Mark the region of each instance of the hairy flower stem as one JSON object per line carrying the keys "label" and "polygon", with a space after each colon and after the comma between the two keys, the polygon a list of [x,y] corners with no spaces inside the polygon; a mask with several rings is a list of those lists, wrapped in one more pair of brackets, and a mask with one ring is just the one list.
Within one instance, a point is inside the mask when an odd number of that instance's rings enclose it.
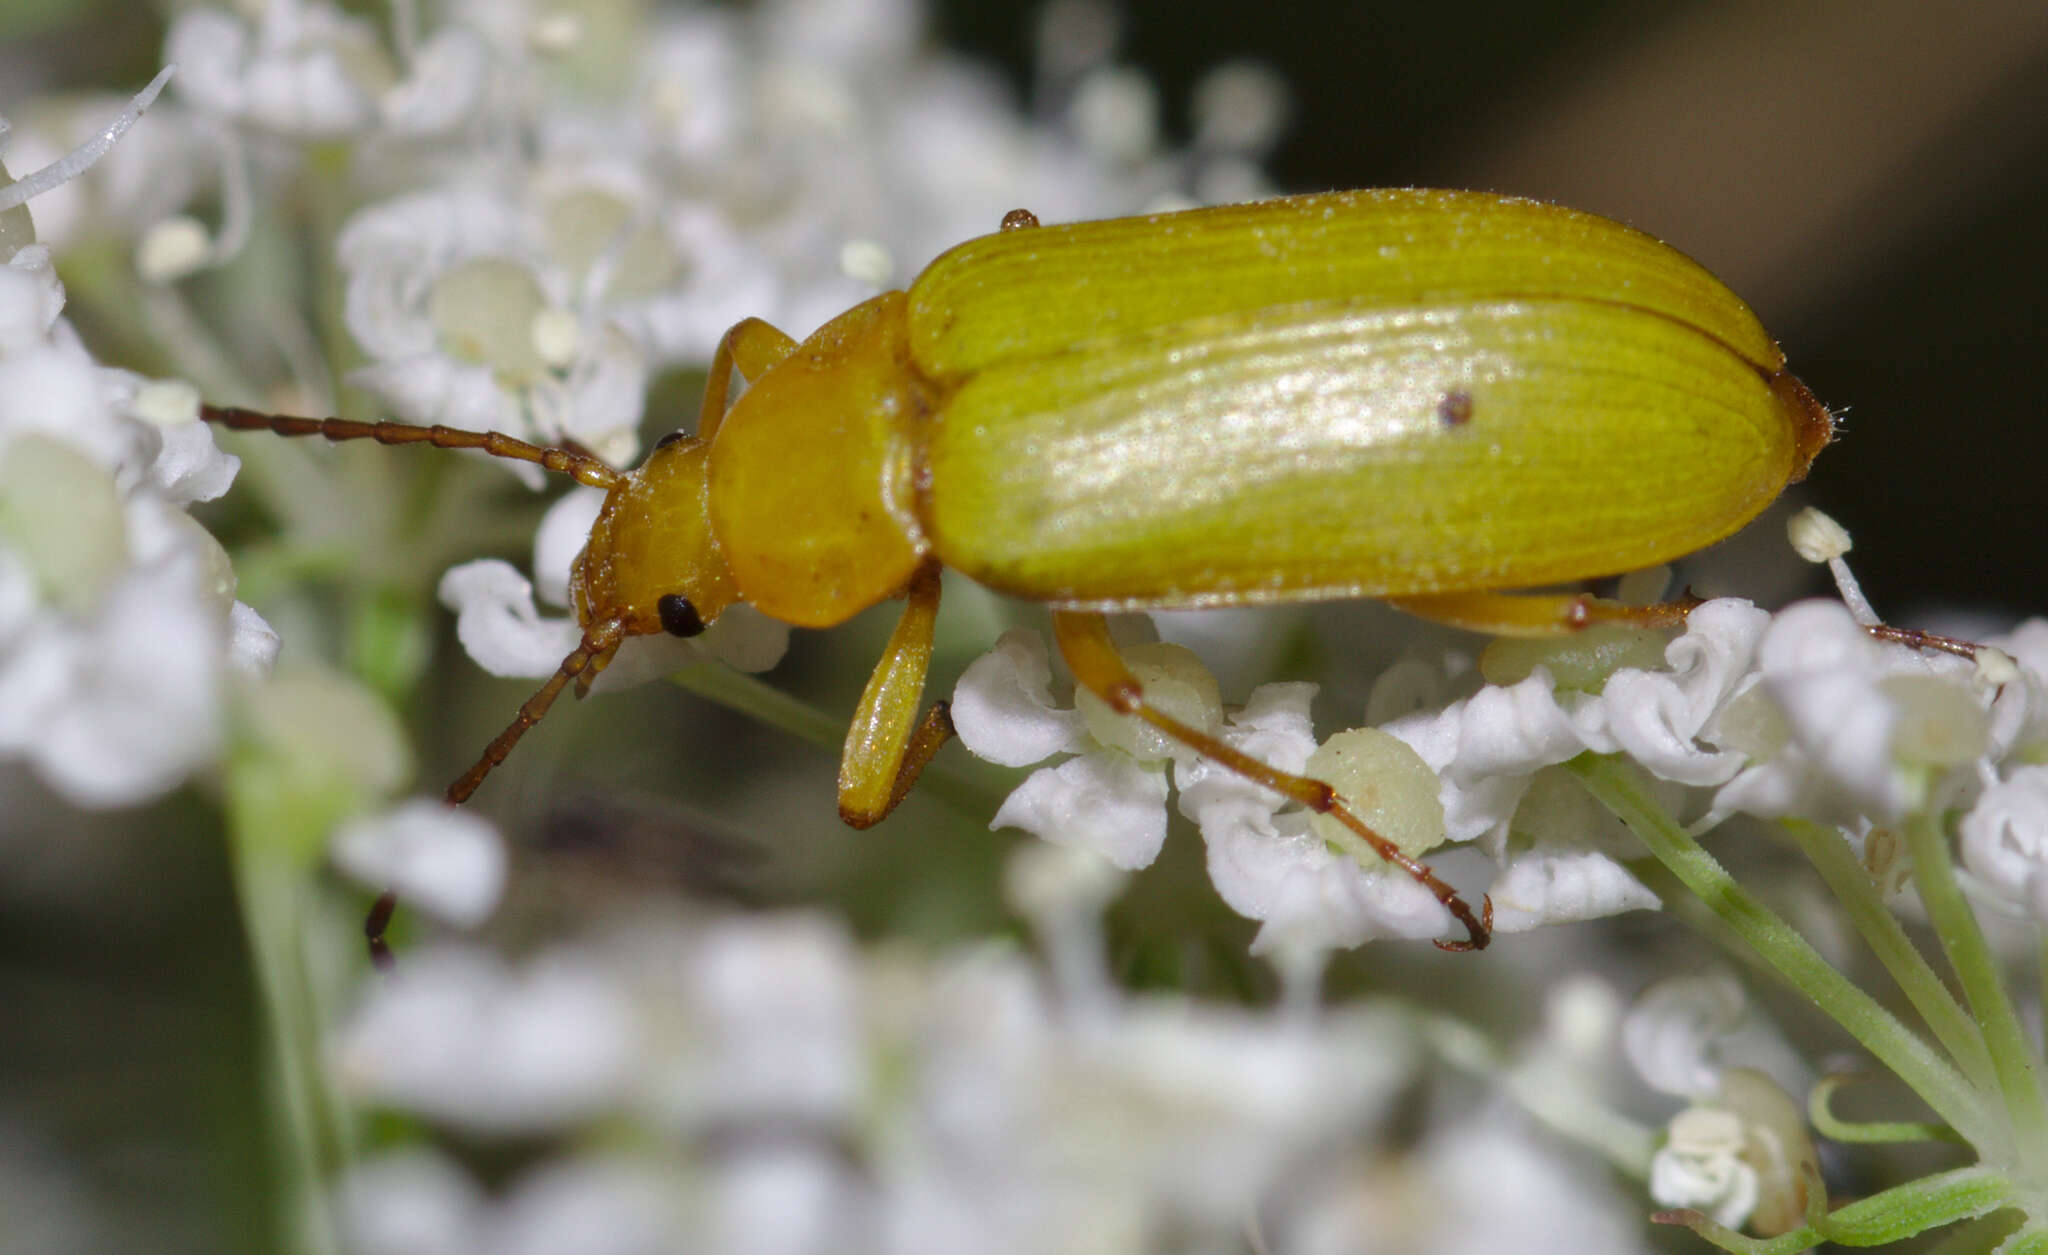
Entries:
{"label": "hairy flower stem", "polygon": [[263,1007],[266,1081],[274,1096],[269,1106],[272,1145],[279,1180],[277,1232],[288,1247],[318,1255],[335,1250],[334,1227],[328,1215],[325,1188],[344,1160],[341,1110],[321,1059],[321,1044],[329,1027],[318,1005],[304,950],[311,887],[303,864],[279,851],[262,815],[277,808],[248,804],[248,790],[242,790],[230,807],[236,889]]}
{"label": "hairy flower stem", "polygon": [[[1996,1073],[1999,1099],[2009,1118],[2015,1160],[2028,1179],[2048,1181],[2048,1108],[2040,1084],[2038,1058],[2020,1025],[1994,956],[1985,940],[1974,913],[1957,885],[1940,814],[1926,811],[1909,817],[1905,833],[1914,865],[1914,881],[1943,948],[1983,1032]],[[1979,1140],[1980,1151],[1992,1149]]]}
{"label": "hairy flower stem", "polygon": [[1922,953],[1907,936],[1896,915],[1885,904],[1875,885],[1837,829],[1798,819],[1781,821],[1829,886],[1864,939],[1942,1045],[1977,1089],[1987,1091],[1997,1085],[1993,1065],[1980,1027],[1949,990]]}
{"label": "hairy flower stem", "polygon": [[1786,980],[1809,997],[1971,1143],[1982,1146],[2004,1122],[1987,1109],[1981,1094],[1939,1052],[1826,962],[1805,939],[1734,880],[1724,867],[1662,809],[1643,787],[1637,770],[1619,759],[1584,754],[1566,764],[1607,807],[1641,838],[1653,854]]}

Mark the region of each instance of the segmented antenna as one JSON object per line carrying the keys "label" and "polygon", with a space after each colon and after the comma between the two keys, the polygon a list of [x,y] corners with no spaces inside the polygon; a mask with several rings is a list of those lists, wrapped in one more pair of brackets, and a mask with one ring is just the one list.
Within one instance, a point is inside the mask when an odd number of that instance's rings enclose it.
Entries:
{"label": "segmented antenna", "polygon": [[[278,415],[244,409],[201,404],[201,419],[232,430],[268,432],[285,437],[318,436],[334,442],[368,439],[388,446],[423,444],[446,449],[479,449],[493,456],[532,463],[592,487],[609,489],[621,482],[621,474],[595,457],[571,449],[540,446],[497,432],[480,432],[447,427]],[[464,803],[493,769],[503,763],[522,736],[542,718],[566,686],[607,663],[624,636],[623,624],[615,619],[589,626],[577,649],[566,656],[553,676],[521,706],[509,725],[487,746],[479,760],[448,787],[445,797],[450,806]],[[397,892],[388,889],[380,895],[364,920],[364,932],[371,960],[378,968],[388,970],[394,962],[385,935],[398,903]],[[579,684],[579,697],[588,684]]]}
{"label": "segmented antenna", "polygon": [[597,458],[568,449],[536,445],[498,432],[480,432],[437,425],[423,426],[385,421],[365,422],[335,418],[315,418],[270,414],[251,410],[201,404],[201,419],[233,430],[266,431],[286,437],[319,436],[334,442],[365,439],[392,446],[422,443],[445,449],[479,449],[493,456],[537,464],[550,471],[571,476],[584,485],[608,489],[620,482],[621,474]]}
{"label": "segmented antenna", "polygon": [[457,805],[465,802],[493,769],[503,763],[520,738],[544,716],[565,686],[593,666],[594,659],[608,661],[623,638],[623,626],[618,620],[608,620],[590,627],[576,649],[566,656],[553,676],[521,706],[510,723],[487,747],[476,763],[448,787],[445,797],[448,804]]}

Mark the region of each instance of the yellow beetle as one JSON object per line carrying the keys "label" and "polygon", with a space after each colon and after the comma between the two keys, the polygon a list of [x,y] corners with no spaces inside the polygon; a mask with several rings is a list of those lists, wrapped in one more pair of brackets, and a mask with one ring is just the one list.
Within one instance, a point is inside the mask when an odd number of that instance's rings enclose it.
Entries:
{"label": "yellow beetle", "polygon": [[[540,448],[494,433],[273,416],[209,407],[205,417],[232,427],[478,449],[538,463],[609,491],[571,583],[583,641],[446,797],[463,802],[572,679],[580,695],[630,635],[697,632],[737,600],[798,627],[830,627],[887,598],[907,604],[852,720],[838,784],[843,819],[863,828],[890,813],[952,730],[943,702],[918,716],[943,568],[1052,608],[1056,640],[1077,681],[1115,708],[1348,827],[1432,889],[1483,947],[1488,925],[1435,875],[1371,831],[1326,783],[1277,771],[1154,709],[1110,640],[1103,612],[1378,596],[1424,616],[1499,633],[1556,634],[1604,617],[1669,623],[1686,607],[1619,608],[1578,596],[1500,592],[1652,566],[1727,536],[1799,478],[1832,435],[1833,423],[1741,300],[1690,259],[1646,235],[1585,212],[1482,193],[1400,189],[1308,195],[1236,206],[1043,228],[1025,213],[941,256],[906,290],[873,297],[799,343],[755,318],[736,324],[718,345],[695,434],[666,436],[637,470],[621,473],[573,450]],[[748,385],[728,408],[732,373]]]}

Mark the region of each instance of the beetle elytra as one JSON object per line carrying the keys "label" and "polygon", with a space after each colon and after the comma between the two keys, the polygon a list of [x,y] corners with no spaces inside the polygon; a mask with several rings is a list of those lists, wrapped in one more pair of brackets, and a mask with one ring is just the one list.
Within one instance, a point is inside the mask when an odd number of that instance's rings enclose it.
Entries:
{"label": "beetle elytra", "polygon": [[1800,478],[1834,431],[1829,413],[1795,377],[1747,305],[1693,261],[1648,236],[1599,217],[1537,202],[1467,192],[1382,189],[1044,228],[1025,213],[939,257],[905,290],[879,294],[799,342],[755,318],[734,325],[717,347],[695,434],[666,436],[635,471],[619,472],[586,455],[481,433],[206,408],[209,421],[294,435],[475,448],[536,463],[608,491],[571,583],[583,640],[446,796],[463,802],[572,680],[581,695],[627,637],[658,632],[692,635],[740,600],[797,627],[830,627],[885,599],[906,606],[852,718],[838,782],[842,818],[862,828],[890,813],[952,730],[944,702],[919,712],[943,568],[1052,609],[1055,638],[1078,683],[1123,712],[1299,803],[1336,817],[1433,891],[1482,947],[1488,924],[1441,880],[1362,824],[1328,784],[1269,768],[1154,708],[1109,638],[1104,612],[1379,596],[1421,616],[1500,633],[1557,634],[1599,619],[1676,622],[1685,606],[1622,608],[1581,596],[1503,592],[1652,566],[1727,536]]}

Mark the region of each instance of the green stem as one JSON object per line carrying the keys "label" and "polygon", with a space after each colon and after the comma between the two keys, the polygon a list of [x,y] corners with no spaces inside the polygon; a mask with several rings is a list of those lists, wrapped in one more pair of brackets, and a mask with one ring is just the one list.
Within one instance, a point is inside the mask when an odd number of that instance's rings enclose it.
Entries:
{"label": "green stem", "polygon": [[2040,1085],[2036,1055],[2019,1022],[2002,977],[2002,971],[1956,881],[1940,816],[1930,809],[1910,816],[1905,829],[1916,887],[1940,941],[1982,1030],[1997,1076],[1998,1090],[2018,1144],[2013,1148],[2034,1180],[2048,1174],[2048,1105]]}
{"label": "green stem", "polygon": [[1550,1069],[1511,1062],[1489,1036],[1465,1021],[1406,1003],[1400,1004],[1424,1040],[1444,1061],[1490,1084],[1555,1132],[1602,1155],[1615,1169],[1639,1181],[1647,1179],[1658,1136],[1650,1129],[1609,1106],[1579,1084],[1561,1084],[1559,1075]]}
{"label": "green stem", "polygon": [[1814,1223],[1769,1239],[1748,1238],[1695,1212],[1667,1213],[1663,1218],[1686,1225],[1715,1245],[1742,1255],[1793,1255],[1827,1242],[1855,1248],[1893,1243],[1942,1225],[1993,1214],[2010,1203],[2014,1191],[2009,1180],[1978,1165],[1924,1177],[1842,1206]]}
{"label": "green stem", "polygon": [[1979,1026],[1956,999],[1920,951],[1907,936],[1896,915],[1886,906],[1868,874],[1857,862],[1839,831],[1796,818],[1782,821],[1844,907],[1855,926],[1936,1037],[1975,1087],[1986,1092],[1995,1086],[1994,1069]]}
{"label": "green stem", "polygon": [[[842,751],[847,731],[846,721],[829,715],[757,677],[717,663],[703,663],[676,672],[669,678],[682,688],[837,755]],[[918,791],[941,798],[956,809],[983,822],[995,814],[1014,781],[1005,781],[999,769],[975,762],[964,766],[941,759],[930,763],[919,778]]]}
{"label": "green stem", "polygon": [[239,900],[265,1014],[266,1067],[272,1140],[280,1161],[279,1231],[287,1248],[319,1255],[336,1250],[324,1189],[342,1162],[338,1108],[321,1069],[322,1018],[314,1001],[301,949],[307,879],[290,863],[260,841],[249,839],[250,829],[235,816],[233,854]]}
{"label": "green stem", "polygon": [[1634,770],[1618,759],[1583,755],[1567,764],[1596,796],[1643,840],[1650,851],[1786,980],[1810,998],[1916,1092],[1944,1121],[1981,1146],[1990,1130],[1998,1126],[1963,1076],[1930,1046],[1863,991],[1831,967],[1805,939],[1746,890],[1647,794]]}

